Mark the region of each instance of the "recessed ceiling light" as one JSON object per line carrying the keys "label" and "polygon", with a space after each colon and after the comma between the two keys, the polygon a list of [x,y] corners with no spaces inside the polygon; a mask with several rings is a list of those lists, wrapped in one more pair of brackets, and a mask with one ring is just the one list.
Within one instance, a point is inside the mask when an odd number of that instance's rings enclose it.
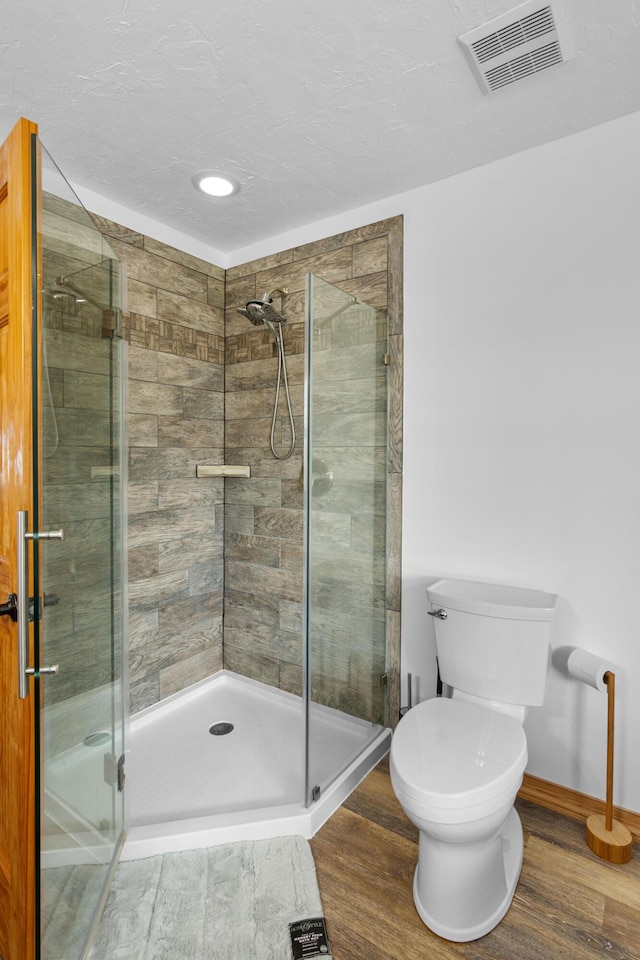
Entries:
{"label": "recessed ceiling light", "polygon": [[203,172],[198,174],[193,178],[193,182],[196,187],[209,195],[217,197],[227,197],[234,193],[239,189],[239,185],[229,177],[220,174],[209,172]]}

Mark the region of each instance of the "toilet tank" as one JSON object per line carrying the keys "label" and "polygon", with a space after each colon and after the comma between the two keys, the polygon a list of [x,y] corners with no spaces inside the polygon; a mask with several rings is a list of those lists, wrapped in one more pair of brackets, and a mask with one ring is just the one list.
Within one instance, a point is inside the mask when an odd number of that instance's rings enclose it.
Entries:
{"label": "toilet tank", "polygon": [[551,626],[558,600],[556,595],[534,590],[443,578],[427,588],[427,595],[433,612],[443,610],[447,617],[434,617],[438,662],[442,680],[457,690],[488,700],[528,706],[540,705],[544,702]]}

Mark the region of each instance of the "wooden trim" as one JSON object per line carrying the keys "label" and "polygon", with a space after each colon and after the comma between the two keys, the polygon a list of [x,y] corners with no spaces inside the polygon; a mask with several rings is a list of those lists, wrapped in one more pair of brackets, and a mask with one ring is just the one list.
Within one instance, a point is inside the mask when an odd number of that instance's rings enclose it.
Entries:
{"label": "wooden trim", "polygon": [[[39,217],[39,194],[32,183],[33,140],[38,126],[21,117],[0,148],[0,181],[8,183],[8,189],[1,191],[0,266],[3,276],[2,311],[5,317],[0,329],[0,432],[2,436],[0,518],[0,584],[11,593],[17,588],[17,510],[32,511],[33,476],[32,395],[32,348],[33,267],[34,217]],[[17,625],[5,617],[0,628],[0,782],[2,786],[2,815],[0,819],[0,954],[5,957],[33,960],[35,953],[35,852],[36,848],[35,799],[35,735],[34,682],[30,682],[31,697],[22,700],[18,695],[17,654]],[[29,564],[29,594],[34,594],[33,564]],[[30,632],[30,651],[34,641]]]}
{"label": "wooden trim", "polygon": [[[605,814],[605,802],[571,789],[525,773],[522,786],[517,795],[522,799],[527,800],[552,811],[585,821],[591,814]],[[640,814],[614,805],[612,814],[630,830],[635,841],[640,843]]]}

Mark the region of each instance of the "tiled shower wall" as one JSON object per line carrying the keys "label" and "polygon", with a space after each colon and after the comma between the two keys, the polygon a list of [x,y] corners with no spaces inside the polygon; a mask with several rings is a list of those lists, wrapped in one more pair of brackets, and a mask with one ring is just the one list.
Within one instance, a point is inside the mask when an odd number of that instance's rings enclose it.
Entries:
{"label": "tiled shower wall", "polygon": [[[226,276],[226,411],[225,442],[227,462],[251,465],[251,479],[226,481],[225,514],[225,588],[224,667],[298,694],[302,691],[302,656],[303,520],[301,475],[303,442],[304,319],[306,274],[314,274],[389,315],[389,432],[387,554],[387,659],[390,723],[398,715],[400,478],[401,474],[402,316],[401,304],[402,222],[398,217],[228,269]],[[386,669],[370,642],[368,655],[363,655],[357,623],[348,628],[349,578],[347,573],[331,611],[327,608],[324,629],[329,656],[323,656],[323,675],[311,681],[323,703],[338,706],[342,697],[351,704],[367,702],[366,687]],[[290,460],[276,461],[268,448],[277,371],[276,350],[271,332],[263,327],[253,327],[236,309],[278,287],[289,290],[284,305],[286,355],[298,443]],[[278,449],[287,451],[289,438],[286,408],[281,397],[276,435]],[[335,414],[336,436],[349,431],[349,414]],[[278,309],[281,300],[275,295],[274,304]]]}
{"label": "tiled shower wall", "polygon": [[[130,706],[132,714],[223,667],[223,568],[224,572],[224,667],[297,693],[301,692],[302,540],[301,490],[305,276],[311,272],[389,314],[390,385],[387,543],[387,664],[390,723],[398,716],[402,403],[402,219],[393,218],[225,271],[104,219],[96,218],[116,256],[126,264],[129,297],[122,330],[129,343],[129,590]],[[289,379],[299,441],[293,458],[279,462],[270,454],[269,439],[277,364],[273,338],[268,329],[254,327],[236,311],[248,301],[283,285],[287,287],[285,339]],[[251,464],[251,479],[195,479],[197,463],[225,463]],[[281,448],[288,448],[286,417],[281,406],[276,440]]]}
{"label": "tiled shower wall", "polygon": [[196,479],[196,464],[222,464],[224,437],[224,270],[107,221],[98,220],[116,256],[125,264],[128,278],[128,304],[123,320],[123,334],[129,342],[129,444],[128,535],[130,707],[132,714],[222,668],[223,481],[219,479]]}

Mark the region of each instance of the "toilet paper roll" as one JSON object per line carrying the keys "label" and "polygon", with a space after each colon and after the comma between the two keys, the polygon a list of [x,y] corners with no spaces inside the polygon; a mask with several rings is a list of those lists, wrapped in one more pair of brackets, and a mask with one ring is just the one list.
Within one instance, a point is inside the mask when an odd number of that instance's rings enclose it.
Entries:
{"label": "toilet paper roll", "polygon": [[599,656],[579,648],[575,648],[568,657],[567,666],[569,675],[580,681],[589,685],[602,692],[606,692],[607,688],[603,675],[608,671],[615,672],[613,664],[605,661]]}

